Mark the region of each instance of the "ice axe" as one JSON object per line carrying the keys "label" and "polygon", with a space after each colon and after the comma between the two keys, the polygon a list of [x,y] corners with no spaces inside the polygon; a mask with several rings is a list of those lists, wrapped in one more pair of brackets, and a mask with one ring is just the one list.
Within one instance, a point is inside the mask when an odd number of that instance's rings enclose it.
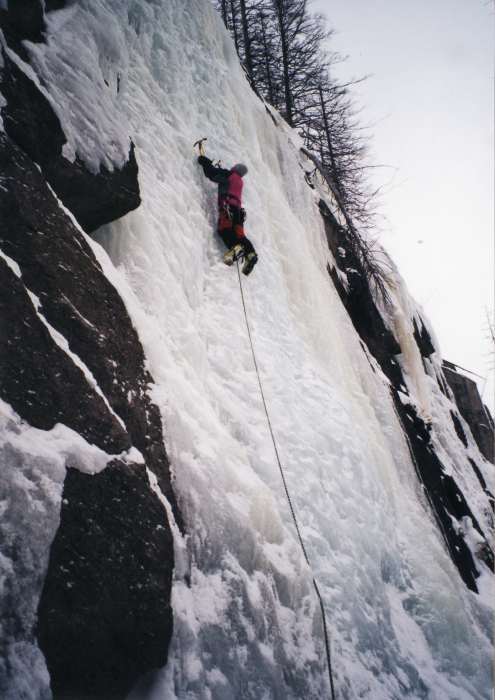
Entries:
{"label": "ice axe", "polygon": [[197,144],[199,148],[200,155],[204,156],[205,155],[203,147],[203,142],[207,140],[207,137],[204,138],[195,142],[193,148],[195,148]]}

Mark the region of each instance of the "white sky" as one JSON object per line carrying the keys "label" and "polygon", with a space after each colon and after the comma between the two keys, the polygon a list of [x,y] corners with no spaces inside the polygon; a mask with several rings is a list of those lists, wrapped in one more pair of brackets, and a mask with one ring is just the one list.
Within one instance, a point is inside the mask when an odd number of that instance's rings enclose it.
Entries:
{"label": "white sky", "polygon": [[[329,46],[349,59],[334,68],[334,75],[341,81],[373,75],[353,89],[365,123],[375,123],[371,148],[375,162],[398,168],[392,188],[382,199],[381,213],[387,218],[387,229],[379,239],[392,256],[415,299],[422,305],[436,332],[443,357],[484,377],[492,366],[485,309],[494,312],[493,192],[493,3],[485,0],[358,0],[315,0],[312,9],[324,11],[332,28],[336,30]],[[484,390],[483,399],[493,413],[493,370]],[[383,170],[381,184],[392,174],[392,170]],[[484,380],[477,380],[481,392]]]}

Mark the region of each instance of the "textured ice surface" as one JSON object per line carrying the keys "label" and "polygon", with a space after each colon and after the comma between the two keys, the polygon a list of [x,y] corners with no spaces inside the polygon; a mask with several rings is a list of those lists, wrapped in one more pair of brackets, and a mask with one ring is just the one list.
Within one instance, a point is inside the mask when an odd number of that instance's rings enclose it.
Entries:
{"label": "textured ice surface", "polygon": [[[122,295],[142,341],[155,382],[154,399],[160,407],[178,496],[189,534],[184,540],[176,531],[177,562],[173,592],[174,632],[167,667],[148,678],[129,697],[135,700],[327,698],[329,693],[320,614],[311,583],[312,571],[320,584],[330,630],[337,698],[463,700],[491,698],[491,576],[481,563],[480,596],[467,591],[452,563],[420,489],[382,374],[366,355],[325,269],[331,260],[313,192],[304,181],[296,139],[283,124],[277,128],[244,79],[232,42],[207,0],[82,0],[48,16],[48,43],[30,47],[34,70],[56,105],[69,139],[68,156],[76,152],[96,170],[99,162],[118,164],[132,137],[140,170],[142,207],[96,233],[93,246],[107,274]],[[215,233],[216,193],[197,165],[192,143],[206,135],[206,152],[227,167],[238,161],[248,164],[243,203],[248,212],[246,231],[261,258],[253,273],[243,284],[258,364],[277,445],[312,567],[311,573],[300,550],[281,480],[258,387],[242,309],[237,272],[222,265],[223,246]],[[485,502],[450,420],[449,404],[436,384],[434,362],[427,375],[412,335],[415,305],[398,281],[393,304],[382,312],[404,351],[401,360],[409,392],[422,415],[433,422],[435,444],[458,479],[464,480],[474,514],[490,528]],[[54,498],[50,523],[55,527],[58,506]],[[469,435],[469,450],[478,452]]]}

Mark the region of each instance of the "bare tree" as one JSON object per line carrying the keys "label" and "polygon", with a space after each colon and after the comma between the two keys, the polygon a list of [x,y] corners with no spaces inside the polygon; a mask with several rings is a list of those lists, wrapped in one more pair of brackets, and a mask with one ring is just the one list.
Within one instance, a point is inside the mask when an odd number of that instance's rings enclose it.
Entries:
{"label": "bare tree", "polygon": [[495,367],[495,339],[494,316],[494,311],[489,312],[487,307],[485,307],[486,321],[484,327],[485,337],[489,344],[490,349],[486,356],[488,359],[488,367],[484,381],[481,397],[483,399],[484,392],[490,376],[492,375]]}
{"label": "bare tree", "polygon": [[370,227],[373,223],[375,191],[367,185],[367,175],[370,167],[366,131],[359,123],[358,114],[349,91],[350,84],[340,86],[331,76],[332,67],[342,59],[338,54],[329,50],[328,45],[332,32],[327,29],[324,15],[311,14],[308,9],[309,0],[227,0],[213,0],[233,36],[239,56],[253,87],[265,100],[279,111],[289,124],[302,135],[309,150],[316,155],[330,177],[348,214],[362,226]]}

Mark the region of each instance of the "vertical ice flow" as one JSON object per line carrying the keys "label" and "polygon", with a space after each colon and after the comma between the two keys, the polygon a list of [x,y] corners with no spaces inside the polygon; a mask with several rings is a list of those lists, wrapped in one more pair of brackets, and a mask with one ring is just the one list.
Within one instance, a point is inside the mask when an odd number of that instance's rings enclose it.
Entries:
{"label": "vertical ice flow", "polygon": [[[131,137],[136,146],[143,206],[96,233],[93,245],[112,282],[119,288],[142,340],[154,379],[153,396],[161,408],[176,487],[189,532],[184,542],[177,536],[177,563],[173,593],[174,633],[168,666],[132,695],[134,699],[329,698],[320,615],[311,584],[312,571],[320,584],[330,627],[337,698],[461,700],[489,699],[491,691],[490,604],[491,579],[485,570],[480,578],[480,595],[471,594],[460,580],[425,503],[381,373],[374,372],[326,271],[329,253],[313,193],[304,181],[296,139],[283,124],[277,128],[245,81],[231,40],[207,0],[81,0],[49,15],[47,44],[30,45],[32,65],[57,106],[68,137],[67,156],[78,153],[92,168],[98,161],[118,165]],[[248,213],[246,231],[259,253],[259,264],[243,284],[259,369],[278,447],[313,570],[303,560],[281,481],[256,379],[242,308],[237,273],[221,264],[222,245],[215,233],[216,211],[214,186],[204,179],[191,144],[207,135],[206,152],[227,167],[240,160],[248,165],[243,201]],[[447,405],[434,380],[434,365],[427,376],[412,336],[413,303],[397,276],[393,309],[384,312],[403,349],[402,364],[411,396],[434,426],[436,445],[460,479],[464,462],[454,434],[446,427]],[[75,97],[72,106],[57,100],[61,74]],[[487,517],[472,485],[472,503],[485,523]],[[96,104],[93,114],[84,113],[81,104]]]}

